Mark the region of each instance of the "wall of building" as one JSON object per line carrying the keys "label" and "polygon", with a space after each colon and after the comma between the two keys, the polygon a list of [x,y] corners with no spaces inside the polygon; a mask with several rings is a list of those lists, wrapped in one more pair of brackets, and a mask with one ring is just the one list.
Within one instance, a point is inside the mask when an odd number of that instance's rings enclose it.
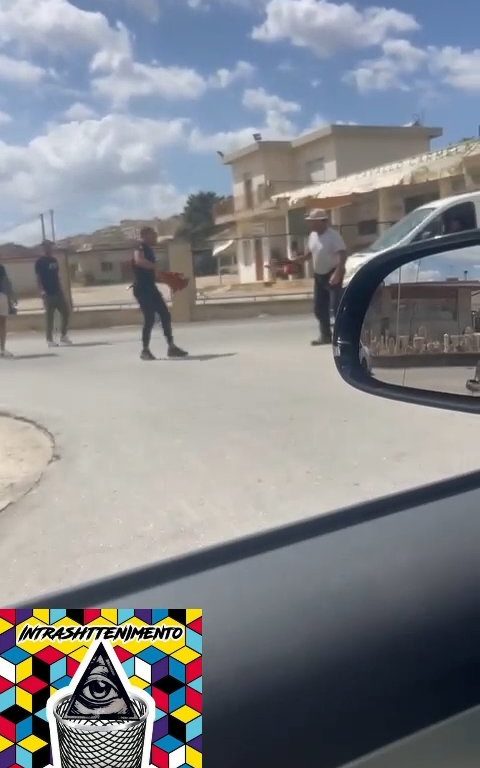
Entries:
{"label": "wall of building", "polygon": [[242,283],[251,283],[256,281],[256,269],[254,251],[254,240],[250,237],[241,238],[241,232],[239,236],[241,239],[237,239],[237,257],[239,280]]}
{"label": "wall of building", "polygon": [[311,183],[311,179],[309,175],[308,163],[323,158],[324,162],[325,176],[324,181],[330,181],[335,180],[339,174],[338,165],[338,159],[336,152],[333,136],[328,136],[294,148],[294,167],[295,177],[307,184]]}
{"label": "wall of building", "polygon": [[[23,257],[8,259],[2,259],[2,264],[5,266],[15,294],[17,298],[24,298],[38,296],[39,292],[35,270],[35,263],[39,254],[28,258]],[[67,269],[67,261],[65,253],[55,253],[59,263],[61,281],[66,295],[69,296],[69,275]]]}
{"label": "wall of building", "polygon": [[265,177],[267,181],[273,182],[275,187],[274,191],[275,193],[295,187],[300,181],[297,175],[294,159],[293,151],[287,147],[283,148],[272,147],[268,147],[262,148],[261,153],[263,157]]}
{"label": "wall of building", "polygon": [[397,161],[430,151],[430,141],[426,135],[420,133],[402,134],[393,131],[352,134],[334,134],[334,153],[337,159],[337,170],[338,176],[347,175],[388,163]]}
{"label": "wall of building", "polygon": [[[268,181],[282,181],[289,182],[292,173],[291,156],[291,151],[288,145],[271,147],[267,146],[260,146],[258,150],[238,160],[232,164],[233,188],[235,203],[235,210],[244,210],[245,186],[245,178],[251,179],[254,202],[258,200],[258,187],[264,187]],[[284,189],[288,189],[290,183],[285,183]]]}
{"label": "wall of building", "polygon": [[[133,248],[126,248],[75,253],[69,255],[69,261],[70,275],[73,282],[85,284],[109,284],[122,283],[132,279],[131,263],[133,254]],[[155,249],[160,269],[168,269],[168,258],[166,249]]]}

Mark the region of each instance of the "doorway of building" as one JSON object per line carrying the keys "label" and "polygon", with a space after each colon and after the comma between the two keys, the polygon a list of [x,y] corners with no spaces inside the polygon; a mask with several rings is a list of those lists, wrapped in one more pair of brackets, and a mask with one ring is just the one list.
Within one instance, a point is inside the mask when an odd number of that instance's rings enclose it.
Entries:
{"label": "doorway of building", "polygon": [[264,277],[263,249],[262,243],[262,239],[255,239],[254,244],[255,261],[256,279],[258,281],[263,281]]}

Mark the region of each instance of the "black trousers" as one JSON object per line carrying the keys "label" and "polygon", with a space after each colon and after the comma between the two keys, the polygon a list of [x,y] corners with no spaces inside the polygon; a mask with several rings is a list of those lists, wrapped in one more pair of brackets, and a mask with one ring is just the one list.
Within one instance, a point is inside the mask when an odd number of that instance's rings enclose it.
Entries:
{"label": "black trousers", "polygon": [[330,280],[335,270],[325,274],[314,274],[314,312],[320,326],[320,333],[323,340],[327,341],[331,340],[331,322],[330,318],[331,312],[336,316],[343,290],[341,286],[330,286]]}
{"label": "black trousers", "polygon": [[144,318],[144,323],[142,333],[142,341],[144,349],[148,349],[150,345],[151,335],[158,314],[163,330],[164,335],[169,345],[173,343],[173,337],[171,317],[169,310],[161,293],[157,288],[147,292],[141,291],[134,287],[134,295],[138,302]]}
{"label": "black trousers", "polygon": [[53,338],[54,319],[55,311],[58,311],[61,317],[61,336],[67,336],[70,312],[67,302],[63,293],[54,294],[54,295],[46,295],[44,301],[46,313],[46,335],[47,341],[51,342]]}

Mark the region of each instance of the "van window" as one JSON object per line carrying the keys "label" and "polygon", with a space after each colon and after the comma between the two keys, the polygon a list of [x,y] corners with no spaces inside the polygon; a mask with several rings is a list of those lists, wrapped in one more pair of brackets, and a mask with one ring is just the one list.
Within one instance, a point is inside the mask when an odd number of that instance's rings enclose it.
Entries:
{"label": "van window", "polygon": [[389,229],[384,232],[366,251],[375,253],[394,247],[411,233],[415,229],[433,212],[434,208],[421,208],[413,211],[395,224]]}
{"label": "van window", "polygon": [[477,228],[477,220],[474,202],[468,201],[452,206],[430,221],[422,231],[415,238],[416,241],[425,240],[457,232],[463,232]]}

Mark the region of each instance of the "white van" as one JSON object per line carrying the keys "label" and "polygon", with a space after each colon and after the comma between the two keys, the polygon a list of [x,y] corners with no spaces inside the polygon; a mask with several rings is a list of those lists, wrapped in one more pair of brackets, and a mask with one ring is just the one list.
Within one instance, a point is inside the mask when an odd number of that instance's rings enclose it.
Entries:
{"label": "white van", "polygon": [[387,230],[368,248],[363,252],[354,254],[348,258],[344,282],[344,286],[348,285],[353,276],[364,263],[379,254],[394,248],[456,232],[460,232],[480,228],[480,191],[441,199],[420,207],[411,212]]}

